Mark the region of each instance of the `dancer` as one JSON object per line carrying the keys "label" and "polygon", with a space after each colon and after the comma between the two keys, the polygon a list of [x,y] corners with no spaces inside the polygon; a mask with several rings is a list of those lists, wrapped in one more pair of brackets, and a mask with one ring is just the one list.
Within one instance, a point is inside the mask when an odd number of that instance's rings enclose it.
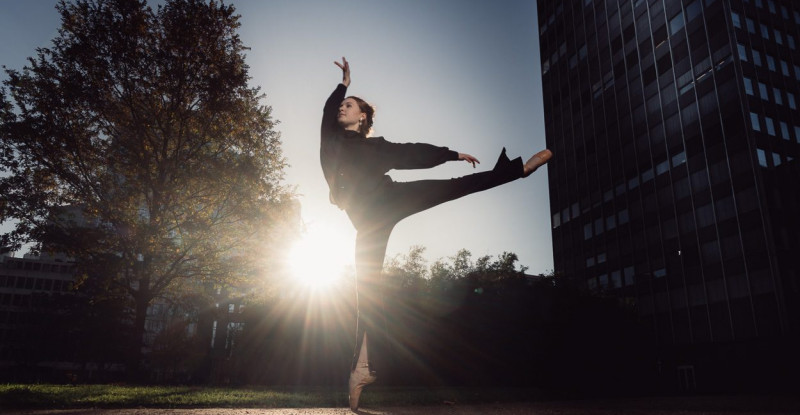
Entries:
{"label": "dancer", "polygon": [[447,180],[426,180],[410,182],[394,182],[386,173],[393,169],[419,169],[435,167],[447,161],[464,160],[475,166],[479,161],[471,155],[423,143],[392,143],[381,137],[370,137],[374,116],[374,108],[358,97],[345,97],[351,80],[349,62],[343,57],[341,63],[333,62],[343,71],[343,79],[325,103],[322,120],[320,159],[324,175],[329,186],[331,202],[345,211],[357,231],[355,253],[357,288],[357,337],[349,381],[349,402],[352,410],[357,411],[362,388],[378,379],[375,372],[384,366],[388,343],[382,312],[381,271],[390,234],[394,226],[402,219],[436,205],[503,184],[529,175],[551,158],[552,154],[548,149],[536,154],[523,164],[521,158],[510,160],[503,149],[496,164],[492,170]]}

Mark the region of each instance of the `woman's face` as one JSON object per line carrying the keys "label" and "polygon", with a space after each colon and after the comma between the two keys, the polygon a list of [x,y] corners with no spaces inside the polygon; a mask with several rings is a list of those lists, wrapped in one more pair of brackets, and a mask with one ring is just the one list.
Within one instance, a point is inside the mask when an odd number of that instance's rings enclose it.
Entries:
{"label": "woman's face", "polygon": [[357,102],[351,98],[346,98],[340,105],[338,115],[338,121],[339,125],[346,129],[358,131],[359,121],[363,119],[365,115],[360,109]]}

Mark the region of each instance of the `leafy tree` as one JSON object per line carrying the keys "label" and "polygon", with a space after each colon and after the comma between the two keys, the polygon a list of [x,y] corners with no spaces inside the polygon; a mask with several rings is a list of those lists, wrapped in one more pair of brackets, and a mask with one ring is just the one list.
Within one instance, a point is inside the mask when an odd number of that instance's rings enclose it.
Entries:
{"label": "leafy tree", "polygon": [[250,87],[243,45],[236,32],[240,24],[232,6],[199,0],[169,0],[155,11],[142,0],[62,0],[56,5],[63,21],[51,48],[40,48],[22,71],[7,69],[0,98],[0,221],[15,220],[15,229],[3,235],[0,245],[18,249],[26,243],[38,243],[34,249],[63,252],[76,259],[84,275],[107,279],[109,284],[127,292],[134,310],[131,370],[139,363],[147,309],[154,298],[213,284],[238,284],[270,263],[265,251],[278,235],[279,225],[297,216],[292,194],[281,182],[285,164],[270,107],[260,104],[264,96],[257,87]]}
{"label": "leafy tree", "polygon": [[472,255],[470,251],[466,249],[460,249],[454,256],[450,258],[452,262],[452,269],[453,277],[457,279],[462,278],[467,275],[474,266],[474,265],[471,259]]}
{"label": "leafy tree", "polygon": [[423,289],[426,285],[429,274],[428,266],[424,254],[426,248],[423,246],[415,245],[410,248],[408,253],[403,255],[399,254],[392,258],[387,260],[383,270],[389,276],[387,284],[394,287],[412,291]]}

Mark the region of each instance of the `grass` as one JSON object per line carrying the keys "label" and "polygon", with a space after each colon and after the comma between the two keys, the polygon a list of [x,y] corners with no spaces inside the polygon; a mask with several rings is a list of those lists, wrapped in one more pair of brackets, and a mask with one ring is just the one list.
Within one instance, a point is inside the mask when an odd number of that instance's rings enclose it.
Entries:
{"label": "grass", "polygon": [[[50,408],[54,409],[91,408],[201,408],[205,407],[250,408],[347,407],[347,395],[345,390],[328,388],[220,388],[177,386],[61,385],[43,384],[0,384],[0,408]],[[440,404],[446,401],[464,403],[529,400],[542,397],[538,391],[527,389],[431,389],[374,387],[362,396],[362,403],[368,405],[419,405]]]}

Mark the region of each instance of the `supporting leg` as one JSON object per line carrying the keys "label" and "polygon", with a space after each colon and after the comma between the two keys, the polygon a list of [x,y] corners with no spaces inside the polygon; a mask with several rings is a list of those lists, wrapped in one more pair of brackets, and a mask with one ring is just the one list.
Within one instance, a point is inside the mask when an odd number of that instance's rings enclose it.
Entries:
{"label": "supporting leg", "polygon": [[368,361],[368,354],[367,343],[368,335],[365,333],[362,341],[355,368],[351,371],[349,381],[349,404],[352,411],[356,411],[359,407],[360,395],[364,387],[376,380],[375,374],[369,370]]}
{"label": "supporting leg", "polygon": [[364,341],[365,333],[369,332],[370,336],[366,348],[372,351],[368,362],[370,367],[374,371],[382,366],[385,359],[381,352],[386,330],[383,299],[384,283],[381,273],[387,244],[393,226],[361,226],[356,237],[356,262],[357,334],[352,369],[355,369],[360,354],[361,346]]}
{"label": "supporting leg", "polygon": [[357,332],[353,362],[350,375],[349,386],[350,407],[354,411],[358,408],[360,396],[363,388],[377,379],[375,372],[376,368],[383,368],[387,359],[386,353],[387,337],[383,301],[383,279],[380,277],[387,244],[393,226],[371,226],[361,225],[358,230],[356,241]]}

